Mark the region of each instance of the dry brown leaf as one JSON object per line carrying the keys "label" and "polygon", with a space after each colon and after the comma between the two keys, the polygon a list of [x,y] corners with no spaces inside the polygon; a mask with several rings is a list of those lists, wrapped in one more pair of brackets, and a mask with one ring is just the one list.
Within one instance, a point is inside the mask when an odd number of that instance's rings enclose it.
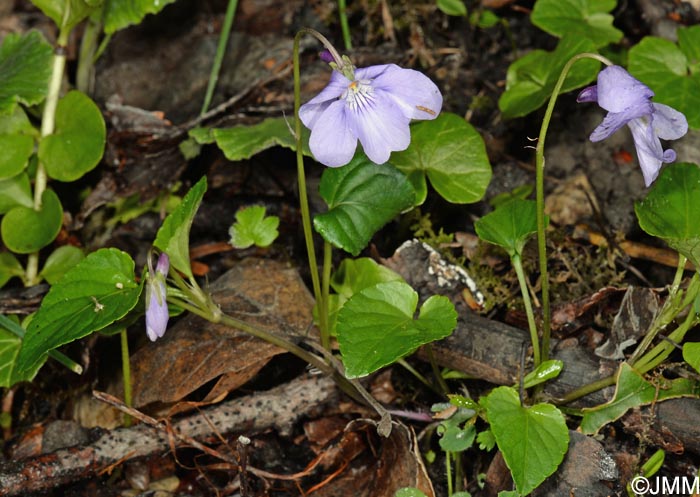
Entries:
{"label": "dry brown leaf", "polygon": [[347,467],[334,478],[324,485],[318,485],[313,493],[309,493],[314,497],[328,497],[342,495],[358,497],[393,497],[398,489],[405,487],[416,487],[428,497],[434,497],[435,493],[420,455],[415,435],[412,429],[396,421],[392,422],[392,431],[388,438],[379,437],[376,432],[377,422],[367,419],[358,419],[348,424],[343,439],[352,438],[359,435],[366,440],[372,450],[366,450],[350,461],[346,461]]}
{"label": "dry brown leaf", "polygon": [[[147,344],[132,357],[134,405],[138,407],[156,402],[169,403],[178,401],[205,384],[221,376],[204,400],[210,401],[242,385],[255,375],[272,357],[285,351],[247,334],[222,325],[216,325],[196,316],[187,315],[169,329],[163,339]],[[214,299],[225,313],[274,333],[285,335],[305,335],[312,322],[313,299],[295,269],[282,263],[268,260],[247,259],[220,277],[210,288]]]}

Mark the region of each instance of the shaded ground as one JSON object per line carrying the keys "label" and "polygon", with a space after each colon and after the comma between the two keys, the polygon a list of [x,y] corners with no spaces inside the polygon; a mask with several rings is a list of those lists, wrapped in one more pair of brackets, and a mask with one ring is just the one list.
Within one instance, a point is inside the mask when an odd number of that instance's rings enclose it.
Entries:
{"label": "shaded ground", "polygon": [[[255,267],[247,276],[226,284],[225,300],[266,303],[271,296],[254,294],[258,286],[270,285],[269,264],[300,268],[302,280],[293,275],[273,287],[294,288],[285,309],[266,309],[263,318],[281,318],[293,333],[304,334],[310,320],[308,295],[303,285],[305,258],[296,197],[294,159],[290,152],[277,148],[240,163],[231,163],[214,147],[205,147],[195,160],[184,161],[177,146],[185,137],[184,129],[199,113],[226,5],[223,1],[180,0],[141,25],[117,33],[95,68],[94,97],[105,113],[110,131],[105,163],[80,184],[59,188],[62,198],[90,186],[89,199],[71,206],[70,235],[84,247],[116,246],[129,252],[141,266],[160,223],[159,208],[123,224],[109,225],[115,201],[136,193],[145,202],[170,189],[180,191],[206,173],[210,188],[192,231],[198,273],[212,282],[232,267]],[[320,399],[301,421],[266,425],[244,448],[235,433],[225,433],[225,439],[209,438],[212,446],[255,468],[278,474],[300,473],[314,459],[319,466],[293,482],[249,472],[244,478],[216,457],[189,448],[176,456],[150,456],[118,467],[115,472],[48,492],[52,495],[113,495],[146,492],[151,482],[161,480],[174,495],[302,495],[383,495],[391,480],[389,467],[421,479],[425,476],[417,454],[440,450],[425,423],[413,423],[420,442],[416,447],[409,429],[399,428],[389,442],[378,440],[373,427],[359,421],[346,430],[348,421],[372,413],[345,398]],[[349,55],[358,66],[390,62],[420,69],[436,81],[445,96],[444,109],[465,116],[484,135],[495,174],[487,198],[534,181],[530,139],[538,135],[540,111],[526,118],[503,122],[497,108],[508,65],[530,48],[552,48],[557,41],[530,25],[528,14],[533,2],[516,1],[495,11],[507,22],[490,29],[476,29],[465,19],[446,17],[431,2],[362,0],[350,3],[349,14],[355,48]],[[553,212],[566,213],[553,221],[562,229],[553,238],[553,273],[561,275],[571,263],[580,268],[580,274],[564,277],[554,289],[555,300],[564,306],[588,299],[605,286],[658,286],[667,283],[671,271],[655,262],[631,260],[621,252],[607,252],[571,236],[574,226],[585,222],[592,231],[648,243],[636,227],[632,203],[645,193],[637,165],[629,133],[619,133],[595,147],[586,138],[603,116],[596,108],[575,106],[573,94],[562,97],[554,118],[556,125],[548,138],[547,172]],[[131,335],[136,381],[146,411],[163,417],[176,400],[219,401],[255,394],[304,374],[305,365],[281,351],[229,344],[245,338],[218,335],[215,329],[201,330],[187,317],[168,332],[167,341],[151,346],[136,326]],[[292,113],[291,51],[293,34],[301,27],[313,27],[341,44],[333,1],[242,0],[212,107],[226,105],[203,124],[221,126],[257,122],[266,117]],[[69,355],[85,359],[87,373],[79,379],[49,361],[36,382],[6,395],[5,409],[15,422],[6,434],[5,454],[9,461],[34,452],[54,420],[76,420],[84,428],[60,424],[59,433],[76,432],[52,447],[98,440],[104,428],[118,425],[120,416],[89,399],[93,387],[119,394],[118,338],[95,337],[67,347]],[[515,283],[501,254],[473,246],[473,219],[487,211],[486,203],[454,207],[431,195],[421,211],[431,216],[434,231],[458,232],[457,243],[444,249],[449,260],[464,257],[485,292],[498,300],[487,318],[526,329],[523,313],[517,305],[508,305]],[[538,495],[558,495],[575,485],[585,489],[575,495],[621,495],[621,487],[606,469],[600,446],[583,442],[556,480]],[[603,432],[602,447],[615,459],[621,482],[659,445],[682,452],[685,447],[656,439],[649,412],[641,410],[632,436],[624,433],[619,422]],[[270,250],[229,251],[215,244],[228,240],[228,229],[239,206],[260,202],[281,219],[281,237]],[[367,386],[377,399],[397,409],[424,412],[439,398],[399,367],[375,376]],[[557,338],[587,349],[600,343],[622,300],[622,292],[610,293],[590,312],[575,313],[575,326],[560,325]],[[465,479],[473,496],[494,495],[506,472],[502,461],[492,453],[469,450],[463,462]],[[645,19],[641,2],[622,2],[614,14],[630,45],[672,17]],[[37,27],[53,40],[52,28],[28,3],[17,1],[1,21],[0,34]],[[303,57],[302,99],[308,99],[326,84],[329,72],[317,59],[318,46],[306,39]],[[387,258],[411,235],[412,218],[406,217],[386,227],[367,254]],[[675,145],[680,160],[700,162],[699,135],[692,133]],[[668,458],[664,471],[673,475],[693,475],[692,454]],[[443,459],[426,466],[437,495],[446,495]],[[665,13],[679,13],[682,23],[697,20],[697,13],[676,2],[664,1]],[[493,385],[479,380],[453,383],[453,389],[467,388],[474,397]],[[315,193],[321,166],[308,164],[310,191]],[[571,482],[587,460],[591,465],[591,479]],[[195,373],[183,380],[195,353],[201,355]],[[21,293],[17,306],[32,310],[26,291]],[[428,376],[431,369],[417,359],[414,366]],[[484,473],[489,484],[483,489],[476,483]],[[74,57],[67,82],[74,82]],[[177,354],[187,357],[178,371]],[[78,38],[72,40],[71,53],[75,54]],[[322,208],[318,198],[311,207]]]}

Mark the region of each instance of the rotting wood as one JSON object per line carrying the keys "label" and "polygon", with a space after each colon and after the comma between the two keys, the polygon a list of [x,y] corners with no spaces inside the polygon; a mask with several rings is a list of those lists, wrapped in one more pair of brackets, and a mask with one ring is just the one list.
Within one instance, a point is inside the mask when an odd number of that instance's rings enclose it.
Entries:
{"label": "rotting wood", "polygon": [[[16,461],[0,465],[0,496],[18,495],[50,489],[71,482],[92,477],[125,460],[157,454],[169,450],[171,442],[178,448],[183,445],[163,431],[143,424],[128,428],[121,428],[107,432],[90,445],[68,448],[22,461]],[[209,439],[218,434],[238,432],[248,435],[274,427],[284,434],[301,417],[323,409],[337,400],[337,390],[332,380],[322,376],[305,376],[270,390],[226,402],[172,422],[171,430],[199,440]]]}

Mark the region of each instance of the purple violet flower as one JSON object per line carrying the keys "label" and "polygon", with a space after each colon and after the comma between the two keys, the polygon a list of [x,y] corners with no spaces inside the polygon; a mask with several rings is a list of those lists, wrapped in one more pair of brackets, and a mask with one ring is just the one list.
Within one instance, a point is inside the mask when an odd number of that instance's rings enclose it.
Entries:
{"label": "purple violet flower", "polygon": [[315,97],[300,108],[299,116],[304,125],[311,130],[309,146],[316,160],[329,167],[339,167],[348,163],[353,157],[359,140],[368,158],[373,162],[379,164],[386,162],[392,151],[406,150],[410,142],[409,122],[413,119],[434,119],[439,114],[442,104],[442,96],[436,85],[426,76],[415,70],[401,68],[394,64],[355,69],[352,80],[337,69],[333,71],[328,85]]}
{"label": "purple violet flower", "polygon": [[169,317],[166,299],[166,285],[165,281],[169,268],[169,256],[165,253],[161,253],[154,272],[150,258],[148,262],[149,269],[148,280],[146,284],[146,330],[150,340],[154,341],[163,336],[166,330]]}
{"label": "purple violet flower", "polygon": [[685,116],[671,107],[650,101],[654,94],[652,90],[629,74],[625,69],[619,66],[610,66],[599,73],[596,85],[583,89],[577,98],[577,102],[596,102],[608,112],[603,121],[590,135],[590,141],[596,142],[607,138],[627,123],[631,131],[647,188],[657,177],[663,163],[673,162],[676,158],[676,152],[671,149],[663,150],[660,139],[669,140],[678,139],[687,133],[688,125]]}

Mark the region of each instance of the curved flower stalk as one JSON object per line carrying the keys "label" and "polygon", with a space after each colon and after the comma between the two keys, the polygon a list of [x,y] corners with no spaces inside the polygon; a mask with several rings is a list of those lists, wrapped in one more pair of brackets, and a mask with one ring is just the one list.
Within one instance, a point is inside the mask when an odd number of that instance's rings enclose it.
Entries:
{"label": "curved flower stalk", "polygon": [[613,65],[602,70],[598,76],[597,84],[582,90],[577,99],[578,102],[596,102],[608,112],[603,121],[590,135],[590,140],[596,142],[607,138],[624,125],[628,125],[632,133],[639,162],[647,188],[656,179],[663,164],[675,161],[676,153],[671,149],[663,150],[660,139],[669,140],[677,139],[685,135],[688,129],[688,124],[685,115],[668,106],[650,101],[654,94],[651,89],[633,77],[622,67]]}
{"label": "curved flower stalk", "polygon": [[166,279],[169,268],[169,256],[165,253],[161,253],[154,272],[150,258],[148,262],[149,269],[148,280],[146,284],[146,330],[150,340],[154,341],[163,336],[166,330],[169,317],[166,299]]}
{"label": "curved flower stalk", "polygon": [[365,153],[372,162],[379,164],[386,162],[392,151],[406,150],[410,142],[409,122],[413,119],[435,119],[442,108],[442,96],[436,85],[426,76],[415,70],[401,68],[394,64],[379,65],[356,69],[346,61],[338,61],[330,64],[334,69],[329,83],[316,97],[300,107],[299,116],[304,125],[311,130],[309,146],[316,160],[327,166],[339,167],[348,163],[353,158],[359,139]]}

